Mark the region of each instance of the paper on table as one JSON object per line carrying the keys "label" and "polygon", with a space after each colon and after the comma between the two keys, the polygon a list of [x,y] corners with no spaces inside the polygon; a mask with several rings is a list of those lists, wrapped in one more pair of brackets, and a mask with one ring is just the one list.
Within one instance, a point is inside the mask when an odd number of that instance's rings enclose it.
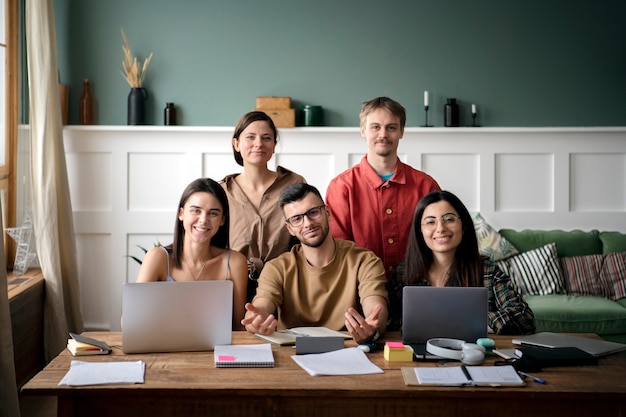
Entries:
{"label": "paper on table", "polygon": [[357,348],[347,348],[319,354],[297,355],[293,355],[292,359],[301,367],[312,376],[325,375],[351,375],[366,374],[383,373],[382,369],[372,363],[367,357],[363,351]]}
{"label": "paper on table", "polygon": [[81,386],[86,385],[119,384],[132,384],[144,382],[145,364],[143,361],[124,362],[89,362],[73,360],[70,365],[70,369],[59,383],[59,385]]}

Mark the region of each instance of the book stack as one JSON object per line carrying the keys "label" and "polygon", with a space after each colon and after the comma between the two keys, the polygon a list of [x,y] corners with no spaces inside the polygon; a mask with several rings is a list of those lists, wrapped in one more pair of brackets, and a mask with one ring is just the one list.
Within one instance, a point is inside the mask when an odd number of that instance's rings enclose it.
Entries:
{"label": "book stack", "polygon": [[67,348],[73,356],[94,355],[110,354],[112,350],[110,346],[102,341],[72,333],[70,333],[70,338],[67,343]]}

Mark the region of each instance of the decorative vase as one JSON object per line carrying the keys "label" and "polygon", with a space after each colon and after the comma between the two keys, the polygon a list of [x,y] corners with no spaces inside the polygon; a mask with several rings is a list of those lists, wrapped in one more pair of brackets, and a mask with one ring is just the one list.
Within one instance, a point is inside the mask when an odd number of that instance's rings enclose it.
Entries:
{"label": "decorative vase", "polygon": [[448,98],[446,103],[444,107],[444,127],[459,127],[459,107],[456,101],[456,98]]}
{"label": "decorative vase", "polygon": [[93,100],[90,91],[90,85],[88,79],[84,79],[83,86],[83,91],[80,98],[80,117],[79,117],[81,125],[93,125]]}
{"label": "decorative vase", "polygon": [[164,125],[175,125],[177,124],[176,117],[176,109],[173,102],[167,102],[164,111]]}
{"label": "decorative vase", "polygon": [[145,119],[145,103],[148,97],[147,89],[140,87],[138,88],[132,88],[128,97],[128,111],[127,115],[128,119],[128,125],[142,125],[146,124]]}
{"label": "decorative vase", "polygon": [[322,106],[314,105],[305,105],[302,109],[302,126],[323,126],[323,110]]}
{"label": "decorative vase", "polygon": [[61,107],[62,123],[63,125],[67,125],[69,121],[69,86],[63,84],[59,84],[59,91],[61,103]]}

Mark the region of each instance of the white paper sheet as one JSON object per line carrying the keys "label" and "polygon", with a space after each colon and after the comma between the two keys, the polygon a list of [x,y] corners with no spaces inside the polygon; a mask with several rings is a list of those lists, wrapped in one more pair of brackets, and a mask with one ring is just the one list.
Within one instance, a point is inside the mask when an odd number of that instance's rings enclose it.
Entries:
{"label": "white paper sheet", "polygon": [[70,365],[70,369],[59,383],[59,385],[81,386],[88,385],[117,384],[132,384],[144,382],[145,364],[143,361],[124,362],[89,362],[73,360]]}
{"label": "white paper sheet", "polygon": [[293,355],[292,359],[301,367],[312,376],[325,375],[352,375],[382,373],[384,371],[371,362],[363,351],[355,347],[356,348],[347,348],[319,354]]}

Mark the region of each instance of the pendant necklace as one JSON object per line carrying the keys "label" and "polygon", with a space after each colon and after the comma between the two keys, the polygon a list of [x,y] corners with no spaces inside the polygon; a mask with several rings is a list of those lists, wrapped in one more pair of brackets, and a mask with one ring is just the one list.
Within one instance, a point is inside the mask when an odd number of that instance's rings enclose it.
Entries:
{"label": "pendant necklace", "polygon": [[204,261],[200,270],[197,275],[193,273],[193,272],[186,259],[185,260],[185,264],[194,279],[196,282],[201,275],[207,262],[207,260]]}

